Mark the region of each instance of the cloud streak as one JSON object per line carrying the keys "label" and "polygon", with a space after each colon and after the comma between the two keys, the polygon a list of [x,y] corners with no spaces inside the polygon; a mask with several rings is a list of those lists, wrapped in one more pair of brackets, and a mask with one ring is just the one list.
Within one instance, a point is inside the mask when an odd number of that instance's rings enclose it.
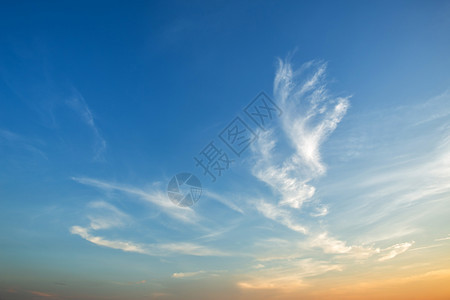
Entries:
{"label": "cloud streak", "polygon": [[305,234],[307,233],[307,229],[303,226],[295,221],[290,212],[286,209],[281,208],[276,205],[271,204],[262,200],[255,203],[256,209],[264,216],[269,219],[273,220],[281,224],[294,231],[299,232]]}
{"label": "cloud streak", "polygon": [[96,245],[119,250],[126,252],[131,252],[154,256],[165,256],[177,254],[196,256],[228,256],[229,254],[219,250],[214,249],[201,245],[187,242],[167,243],[142,244],[129,241],[114,240],[110,240],[90,233],[91,229],[79,226],[71,226],[70,231],[73,235],[78,235],[82,238]]}
{"label": "cloud streak", "polygon": [[285,114],[282,119],[282,131],[293,151],[287,158],[275,164],[277,160],[273,153],[279,140],[274,137],[274,132],[260,133],[260,138],[253,148],[252,148],[257,158],[253,173],[256,177],[270,186],[281,195],[279,205],[286,205],[295,208],[300,208],[304,202],[312,198],[315,193],[315,188],[309,182],[325,173],[326,168],[322,161],[320,153],[320,147],[325,140],[335,129],[345,114],[349,106],[348,98],[333,97],[327,92],[325,77],[327,64],[319,62],[312,62],[305,64],[298,70],[294,71],[289,61],[279,61],[279,65],[274,82],[274,98]]}
{"label": "cloud streak", "polygon": [[[316,190],[311,181],[325,173],[326,169],[320,154],[320,147],[325,140],[335,129],[345,114],[349,106],[348,97],[332,97],[329,93],[326,86],[326,64],[322,62],[310,62],[305,64],[297,70],[293,70],[289,60],[284,61],[280,60],[274,83],[274,94],[275,100],[284,113],[281,123],[281,135],[285,137],[285,141],[290,149],[290,153],[280,155],[277,147],[283,142],[278,137],[274,130],[259,133],[259,139],[252,146],[255,162],[252,172],[254,176],[271,187],[278,199],[276,203],[263,200],[256,203],[257,210],[266,217],[282,224],[292,230],[303,233],[308,233],[307,228],[296,222],[289,209],[300,209],[305,202],[312,199]],[[328,207],[320,205],[316,208],[316,212],[310,215],[317,217],[328,215]]]}
{"label": "cloud streak", "polygon": [[248,274],[248,279],[237,283],[238,286],[243,289],[283,289],[284,291],[307,287],[308,285],[305,281],[306,278],[317,276],[333,271],[342,271],[343,269],[342,265],[308,258],[306,259],[290,259],[282,261],[277,261],[277,264],[273,266],[256,270]]}
{"label": "cloud streak", "polygon": [[96,245],[119,250],[126,252],[131,252],[155,256],[165,256],[175,254],[180,254],[196,256],[227,256],[227,253],[198,244],[187,242],[161,243],[138,243],[130,241],[120,240],[111,240],[92,233],[98,230],[105,230],[123,227],[132,222],[132,218],[111,204],[103,201],[90,202],[88,207],[95,210],[95,213],[90,213],[88,216],[90,223],[89,227],[77,226],[71,226],[70,233],[77,235],[86,240]]}
{"label": "cloud streak", "polygon": [[178,279],[190,277],[194,277],[201,274],[205,273],[205,271],[198,271],[194,272],[185,272],[173,273],[171,277],[174,278],[178,278]]}
{"label": "cloud streak", "polygon": [[94,115],[81,94],[77,90],[74,96],[67,100],[66,104],[76,112],[79,114],[82,120],[91,130],[95,138],[94,155],[94,159],[100,161],[104,159],[103,155],[106,150],[107,146],[106,140],[103,137],[95,121]]}
{"label": "cloud streak", "polygon": [[8,146],[21,148],[33,153],[37,154],[41,156],[45,159],[48,159],[47,155],[41,150],[37,146],[37,144],[43,145],[42,141],[35,139],[29,138],[13,132],[9,130],[3,129],[0,128],[0,145],[6,144]]}
{"label": "cloud streak", "polygon": [[146,202],[157,206],[164,212],[171,217],[182,222],[194,224],[199,221],[199,218],[195,211],[188,207],[180,207],[173,204],[168,198],[164,192],[157,190],[145,191],[139,188],[128,186],[106,181],[83,177],[72,177],[73,180],[79,183],[101,189],[102,190],[116,190],[136,197]]}
{"label": "cloud streak", "polygon": [[377,260],[382,261],[384,261],[392,259],[401,254],[407,251],[414,243],[415,242],[410,243],[406,242],[407,243],[402,243],[391,246],[385,249],[383,249],[383,251],[388,252],[382,256]]}

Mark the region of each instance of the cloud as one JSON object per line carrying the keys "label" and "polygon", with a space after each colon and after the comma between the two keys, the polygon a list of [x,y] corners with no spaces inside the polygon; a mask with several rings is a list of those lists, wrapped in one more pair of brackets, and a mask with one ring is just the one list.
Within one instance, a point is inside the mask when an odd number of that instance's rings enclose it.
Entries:
{"label": "cloud", "polygon": [[[382,111],[375,110],[368,113],[353,115],[349,127],[352,135],[365,135],[370,136],[363,147],[371,151],[364,151],[358,159],[352,162],[356,167],[327,185],[328,197],[343,194],[351,195],[346,199],[340,198],[341,206],[348,208],[337,212],[342,219],[348,216],[360,216],[353,219],[352,226],[370,226],[374,229],[365,236],[374,240],[395,234],[397,230],[407,234],[421,228],[416,228],[417,220],[434,214],[445,209],[445,205],[450,189],[450,130],[449,121],[450,109],[449,105],[450,93],[447,91],[430,100],[410,105],[386,109]],[[346,143],[346,139],[335,142],[331,145],[334,155],[341,156],[343,151],[339,151]],[[429,117],[437,115],[441,117],[430,120]]]}
{"label": "cloud", "polygon": [[230,200],[229,201],[229,197],[225,197],[217,194],[213,192],[206,190],[203,191],[204,196],[208,197],[221,203],[233,210],[242,214],[244,214],[244,211],[238,206]]}
{"label": "cloud", "polygon": [[[391,259],[407,250],[415,242],[398,244],[382,249],[369,246],[349,245],[346,242],[330,236],[329,233],[322,233],[307,240],[306,243],[297,243],[297,248],[289,251],[294,255],[264,258],[257,258],[256,261],[264,261],[264,265],[253,266],[254,271],[251,271],[246,275],[250,278],[237,282],[238,286],[244,289],[271,289],[296,290],[308,287],[312,281],[308,279],[333,271],[341,272],[354,262],[354,260],[365,260],[370,258],[379,256],[376,260],[381,261]],[[317,252],[309,247],[316,248],[321,248],[327,257],[318,259],[315,255]],[[309,258],[305,258],[304,255],[314,255],[314,257]],[[287,246],[283,244],[283,247],[277,247],[278,251]],[[257,246],[261,249],[261,244]],[[321,253],[320,257],[325,256]]]}
{"label": "cloud", "polygon": [[311,247],[316,247],[321,248],[324,252],[328,254],[344,254],[349,257],[357,259],[366,259],[372,256],[372,255],[380,253],[381,250],[378,248],[366,247],[358,245],[348,246],[346,242],[329,236],[329,233],[325,232],[318,235],[311,239],[310,238],[309,245]]}
{"label": "cloud", "polygon": [[[422,133],[414,132],[414,136],[407,138],[401,138],[405,131],[409,133],[410,127],[395,126],[386,121],[388,128],[396,128],[403,134],[394,134],[396,139],[401,139],[403,144],[397,149],[387,149],[385,144],[376,147],[369,153],[365,154],[362,164],[358,168],[358,172],[350,173],[335,180],[332,184],[327,186],[327,194],[321,196],[334,198],[338,195],[349,195],[345,200],[342,196],[339,200],[341,209],[332,216],[336,221],[346,219],[345,225],[340,230],[350,230],[357,227],[367,228],[360,240],[366,243],[371,243],[396,238],[434,229],[427,225],[418,226],[421,224],[427,224],[432,217],[447,211],[450,188],[450,141],[440,136],[448,136],[449,129],[437,130],[435,125]],[[402,119],[406,113],[397,113],[397,117]]]}
{"label": "cloud", "polygon": [[[298,209],[315,195],[316,189],[310,182],[325,173],[326,168],[322,161],[320,153],[320,147],[328,135],[332,133],[345,114],[349,106],[348,98],[336,97],[331,97],[327,91],[325,77],[327,64],[319,62],[310,62],[305,64],[298,70],[293,70],[289,61],[279,61],[279,65],[274,82],[274,94],[275,100],[283,112],[281,131],[289,146],[291,152],[286,155],[277,150],[278,145],[281,141],[274,136],[280,136],[273,130],[259,131],[259,138],[251,147],[255,161],[252,171],[253,175],[271,187],[279,197],[277,204],[262,200],[256,203],[256,209],[266,217],[282,224],[292,230],[306,234],[308,231],[306,227],[296,222],[289,209]],[[327,206],[319,206],[313,216],[325,216],[328,212]]]}
{"label": "cloud", "polygon": [[72,226],[69,231],[73,234],[78,235],[84,239],[94,244],[110,248],[122,250],[126,252],[134,252],[138,253],[147,254],[147,251],[141,245],[126,241],[108,240],[98,236],[91,235],[88,228],[86,228],[79,226]]}
{"label": "cloud", "polygon": [[168,215],[177,220],[187,223],[193,224],[199,221],[199,218],[193,209],[188,207],[180,207],[175,205],[170,201],[165,193],[160,190],[155,190],[145,191],[138,188],[100,180],[82,177],[72,177],[73,180],[82,184],[92,186],[104,190],[115,190],[135,196],[146,202],[157,206]]}
{"label": "cloud", "polygon": [[248,279],[240,281],[236,284],[241,288],[246,289],[283,289],[284,291],[306,287],[309,285],[305,280],[308,278],[320,275],[332,271],[342,271],[343,269],[342,265],[331,263],[325,261],[315,260],[309,258],[305,259],[288,259],[281,261],[277,261],[277,264],[271,267],[262,268],[253,271],[247,275]]}
{"label": "cloud", "polygon": [[348,98],[330,96],[327,90],[325,78],[327,64],[319,62],[312,62],[305,64],[298,70],[294,71],[289,61],[279,61],[279,65],[274,82],[274,94],[275,100],[284,113],[281,121],[283,133],[286,137],[293,152],[285,159],[277,163],[273,153],[278,141],[274,137],[273,131],[260,132],[260,137],[252,148],[257,160],[252,172],[256,177],[270,186],[281,195],[280,204],[289,206],[293,208],[300,208],[304,202],[312,198],[316,189],[310,184],[311,180],[325,173],[326,168],[322,161],[320,153],[320,147],[325,140],[335,129],[345,114],[349,106]]}
{"label": "cloud", "polygon": [[165,256],[175,254],[179,254],[195,256],[228,256],[229,254],[221,251],[197,244],[185,242],[150,244],[140,244],[128,241],[114,240],[109,240],[99,236],[96,236],[90,233],[91,229],[79,226],[72,226],[69,231],[73,234],[78,235],[84,239],[94,244],[105,247],[124,251],[125,252],[131,252],[149,255],[152,256]]}
{"label": "cloud", "polygon": [[410,243],[407,242],[398,244],[397,244],[382,250],[384,252],[388,252],[378,259],[380,261],[384,261],[389,260],[407,251],[414,243],[414,241]]}
{"label": "cloud", "polygon": [[128,223],[131,223],[131,218],[126,214],[118,209],[114,206],[106,202],[102,201],[98,201],[89,203],[88,207],[95,210],[95,214],[87,215],[91,222],[89,227],[95,230],[103,229],[107,229],[117,227],[121,227]]}
{"label": "cloud", "polygon": [[323,249],[324,253],[331,254],[335,254],[344,255],[351,258],[358,259],[366,259],[371,257],[375,255],[379,255],[378,261],[385,261],[393,258],[407,251],[414,243],[414,241],[401,243],[393,245],[383,249],[366,246],[356,245],[348,246],[346,242],[329,236],[328,233],[322,233],[315,237],[309,241],[309,246],[314,247],[318,247]]}
{"label": "cloud", "polygon": [[439,241],[450,240],[450,234],[449,236],[441,238],[435,239],[435,241]]}
{"label": "cloud", "polygon": [[234,229],[239,225],[233,225],[228,227],[220,229],[212,230],[211,233],[206,234],[199,237],[197,238],[200,239],[215,240],[232,230]]}
{"label": "cloud", "polygon": [[[316,190],[311,181],[325,174],[326,168],[321,158],[320,147],[325,140],[335,129],[345,114],[349,106],[348,97],[332,97],[329,93],[326,86],[326,64],[322,62],[310,62],[303,65],[297,70],[293,70],[289,60],[283,61],[279,60],[279,64],[274,81],[274,99],[283,112],[281,120],[281,135],[274,130],[258,131],[259,138],[251,147],[255,162],[252,171],[254,176],[271,187],[279,201],[258,200],[255,204],[256,209],[267,218],[276,221],[290,229],[308,235],[308,229],[297,221],[290,209],[300,209],[304,203],[314,197]],[[328,207],[324,205],[317,205],[316,212],[309,215],[316,217],[328,215]],[[289,149],[289,153],[285,153],[284,149]],[[287,143],[288,147],[284,147],[283,143]],[[281,141],[280,136],[286,137]],[[277,148],[283,146],[282,151]]]}
{"label": "cloud", "polygon": [[36,296],[48,298],[54,298],[58,296],[52,294],[40,292],[38,291],[30,291],[28,292]]}
{"label": "cloud", "polygon": [[181,278],[192,277],[205,273],[205,271],[199,271],[195,272],[188,272],[182,273],[184,272],[177,273],[173,273],[171,277],[174,278]]}
{"label": "cloud", "polygon": [[323,205],[321,206],[316,207],[316,212],[314,213],[310,213],[311,216],[315,217],[319,217],[326,216],[329,212],[328,206]]}
{"label": "cloud", "polygon": [[[326,64],[319,62],[312,62],[305,64],[298,71],[293,71],[289,61],[284,62],[280,60],[278,69],[274,83],[274,94],[275,98],[285,113],[282,122],[284,131],[288,136],[296,151],[295,155],[292,160],[303,165],[308,167],[312,175],[319,175],[324,173],[326,169],[321,160],[320,152],[319,148],[325,139],[337,126],[345,114],[349,105],[348,98],[332,98],[328,93],[325,80],[326,70]],[[310,75],[305,75],[308,71],[310,71]]]}
{"label": "cloud", "polygon": [[440,247],[444,245],[445,244],[436,244],[434,245],[425,246],[421,247],[417,247],[410,250],[409,249],[410,253],[412,251],[417,251],[433,248]]}
{"label": "cloud", "polygon": [[264,201],[265,200],[260,200],[255,203],[256,209],[266,217],[279,223],[285,226],[294,231],[299,232],[305,234],[307,233],[307,229],[303,226],[295,222],[294,219],[289,211]]}
{"label": "cloud", "polygon": [[103,201],[96,201],[88,204],[89,209],[93,210],[88,216],[90,223],[89,227],[73,226],[69,229],[71,233],[77,235],[90,242],[98,245],[115,249],[119,249],[128,252],[147,253],[143,246],[132,242],[124,241],[110,240],[91,234],[92,231],[109,229],[122,227],[127,223],[131,222],[131,218],[126,214],[111,204]]}
{"label": "cloud", "polygon": [[45,143],[38,139],[26,137],[8,130],[0,128],[0,146],[5,145],[11,147],[15,147],[20,148],[35,154],[39,155],[45,159],[48,159],[47,155],[38,147]]}
{"label": "cloud", "polygon": [[258,264],[254,266],[253,267],[253,268],[258,269],[260,269],[266,267],[262,264]]}
{"label": "cloud", "polygon": [[164,252],[175,253],[197,256],[229,256],[230,254],[219,250],[213,249],[197,244],[185,242],[179,242],[175,243],[159,244],[155,247]]}
{"label": "cloud", "polygon": [[90,225],[88,227],[78,226],[71,226],[70,232],[94,244],[105,247],[121,250],[125,252],[132,252],[155,256],[163,256],[173,254],[183,254],[197,256],[227,256],[228,254],[221,251],[197,244],[188,242],[164,243],[157,243],[149,244],[120,240],[112,240],[93,234],[96,230],[103,230],[116,228],[125,226],[133,220],[126,214],[111,204],[103,201],[96,201],[88,204],[89,208],[94,211],[89,214]]}
{"label": "cloud", "polygon": [[107,146],[106,140],[102,136],[98,127],[96,124],[95,119],[83,96],[77,91],[75,91],[75,94],[69,99],[66,102],[67,105],[79,114],[83,122],[90,128],[94,135],[95,139],[95,150],[94,148],[95,153],[94,160],[103,160],[104,158],[103,156]]}
{"label": "cloud", "polygon": [[340,240],[336,239],[332,237],[328,237],[328,233],[323,233],[311,240],[311,246],[315,247],[319,247],[323,249],[325,253],[339,253],[337,254],[349,253],[352,249],[352,247],[346,245],[346,243]]}
{"label": "cloud", "polygon": [[[276,262],[278,266],[300,259],[299,255],[292,251],[304,252],[319,248],[331,262],[335,260],[349,264],[355,261],[368,260],[372,263],[387,261],[407,251],[415,241],[395,244],[386,248],[381,248],[367,242],[354,245],[334,237],[327,231],[316,234],[313,225],[304,226],[300,224],[297,211],[307,202],[316,210],[308,214],[312,217],[321,217],[329,215],[329,206],[321,204],[319,200],[315,199],[317,179],[326,174],[327,169],[321,157],[321,146],[327,138],[337,127],[349,108],[349,97],[332,97],[327,90],[325,79],[327,65],[318,61],[305,64],[298,70],[293,70],[289,62],[280,61],[274,84],[274,98],[285,114],[281,119],[281,128],[258,132],[259,138],[251,147],[255,164],[252,168],[252,174],[271,188],[277,200],[262,199],[254,202],[257,211],[267,218],[275,221],[294,231],[306,234],[306,242],[298,242],[299,247],[295,249],[290,244],[287,250],[294,254],[274,255],[269,252],[269,257],[258,261]],[[434,195],[444,195],[448,190],[448,181],[449,151],[445,151],[450,139],[442,139],[440,149],[432,161],[422,164],[419,171],[416,166],[400,169],[398,163],[386,172],[378,172],[379,176],[368,177],[368,180],[359,172],[357,177],[340,184],[340,189],[371,184],[379,188],[374,193],[385,193],[376,197],[386,199],[385,205],[366,206],[371,211],[367,218],[353,218],[361,215],[352,210],[366,199],[357,203],[344,202],[349,206],[347,211],[339,210],[343,217],[336,222],[344,223],[343,218],[355,219],[361,222],[369,231],[378,229],[370,226],[373,218],[385,218],[386,212],[398,207],[406,207],[415,201]],[[255,280],[242,281],[239,285],[244,288],[272,288],[305,284],[304,277],[296,273],[284,272],[287,267],[278,276],[274,266],[269,266],[263,269],[268,269],[274,275],[263,277],[255,275]],[[389,234],[410,234],[417,231],[401,224],[395,226],[390,222],[388,230]],[[411,174],[416,174],[422,178],[424,173],[437,180],[428,180],[425,185],[417,185],[411,189]],[[347,195],[345,189],[337,193],[330,193],[329,199],[333,200],[338,195]],[[323,227],[329,225],[318,219],[318,226]],[[345,265],[332,266],[330,267],[343,270]],[[286,152],[286,140],[291,150]],[[366,191],[362,190],[362,194],[356,197],[360,198]],[[316,259],[311,259],[311,263],[317,263]],[[399,181],[403,185],[399,189]],[[389,197],[395,194],[395,198]]]}

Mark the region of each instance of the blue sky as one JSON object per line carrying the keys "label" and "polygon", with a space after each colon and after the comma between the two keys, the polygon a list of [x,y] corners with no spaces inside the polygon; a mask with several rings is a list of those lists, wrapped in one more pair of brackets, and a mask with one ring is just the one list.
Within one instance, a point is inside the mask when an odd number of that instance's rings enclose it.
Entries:
{"label": "blue sky", "polygon": [[[283,299],[319,299],[336,294],[345,295],[354,281],[376,288],[396,279],[450,276],[449,246],[450,151],[450,7],[447,1],[317,1],[313,2],[279,1],[106,2],[4,1],[0,10],[0,269],[0,296],[9,299],[180,299],[229,299],[229,294],[239,299],[273,299],[274,293]],[[204,193],[194,206],[182,208],[172,204],[165,191],[171,178],[181,172],[191,172],[201,180]],[[212,140],[233,161],[214,183],[193,160]],[[238,157],[218,137],[237,116],[259,137]],[[263,90],[281,110],[262,131],[243,111]]]}

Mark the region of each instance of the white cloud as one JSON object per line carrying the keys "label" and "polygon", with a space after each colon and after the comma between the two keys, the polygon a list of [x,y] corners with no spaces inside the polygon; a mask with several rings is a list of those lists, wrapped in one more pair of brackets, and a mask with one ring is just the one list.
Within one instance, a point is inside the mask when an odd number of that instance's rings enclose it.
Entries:
{"label": "white cloud", "polygon": [[159,244],[155,246],[159,251],[173,253],[177,253],[196,256],[228,256],[229,254],[225,252],[219,250],[213,249],[197,244],[185,242],[176,242],[178,243],[173,243]]}
{"label": "white cloud", "polygon": [[16,147],[21,148],[32,153],[37,154],[41,156],[45,159],[48,159],[46,154],[41,150],[40,151],[39,146],[43,146],[44,142],[38,139],[31,138],[20,135],[9,130],[3,129],[0,128],[0,146],[5,145],[12,147]]}
{"label": "white cloud", "polygon": [[279,207],[279,206],[268,203],[263,200],[255,202],[256,209],[266,217],[279,223],[285,226],[294,231],[306,234],[308,230],[303,226],[297,223],[296,222],[289,211],[285,209]]}
{"label": "white cloud", "polygon": [[129,194],[137,197],[145,202],[153,204],[157,206],[168,215],[177,220],[187,223],[194,223],[198,222],[199,218],[193,209],[186,207],[181,207],[174,205],[163,191],[159,190],[155,190],[145,191],[135,187],[127,186],[105,181],[82,177],[73,177],[72,179],[77,182],[104,190],[115,190]]}
{"label": "white cloud", "polygon": [[210,191],[206,190],[203,191],[204,196],[208,197],[221,203],[233,210],[242,214],[244,213],[244,211],[232,201],[229,198],[231,197],[225,197]]}
{"label": "white cloud", "polygon": [[307,259],[288,259],[281,261],[277,261],[276,266],[257,269],[247,274],[248,279],[240,281],[236,284],[241,288],[246,289],[281,289],[285,290],[294,289],[309,286],[305,279],[316,276],[332,271],[342,271],[343,269],[342,265],[330,263],[325,261],[314,260],[309,258]]}
{"label": "white cloud", "polygon": [[126,214],[118,209],[114,206],[106,202],[102,201],[98,201],[89,203],[88,207],[95,210],[95,213],[87,215],[91,222],[89,227],[95,230],[103,229],[107,229],[115,227],[121,227],[131,222],[131,218]]}
{"label": "white cloud", "polygon": [[366,259],[370,257],[375,254],[380,253],[380,249],[378,248],[368,247],[357,245],[348,246],[346,242],[329,236],[327,232],[320,234],[309,240],[309,246],[321,248],[325,253],[332,254],[344,254],[349,257],[357,259]]}
{"label": "white cloud", "polygon": [[79,114],[85,124],[90,128],[94,135],[95,139],[95,153],[94,160],[103,160],[103,155],[106,149],[107,144],[96,124],[94,117],[91,111],[83,97],[78,91],[75,91],[75,95],[66,101],[67,105]]}
{"label": "white cloud", "polygon": [[326,216],[329,212],[328,206],[324,205],[320,206],[317,206],[316,208],[316,212],[314,213],[310,213],[311,216],[316,217],[321,217]]}
{"label": "white cloud", "polygon": [[414,241],[410,242],[412,243],[407,242],[396,244],[383,249],[377,248],[370,246],[354,245],[350,246],[344,241],[329,236],[328,233],[323,233],[313,238],[309,242],[309,247],[318,247],[323,249],[324,253],[333,254],[345,255],[347,257],[355,259],[367,259],[375,255],[380,256],[377,261],[385,261],[393,258],[402,253],[406,252],[414,243]]}
{"label": "white cloud", "polygon": [[[437,142],[437,145],[425,142],[430,149],[420,151],[410,156],[403,156],[398,153],[387,153],[393,157],[386,156],[381,163],[373,163],[373,159],[367,158],[371,165],[367,167],[362,166],[363,171],[349,175],[345,178],[336,179],[334,186],[328,186],[328,197],[343,194],[350,192],[350,198],[340,200],[342,209],[335,212],[334,219],[346,219],[346,227],[341,227],[342,230],[363,226],[368,228],[360,239],[367,243],[377,242],[409,235],[427,230],[433,230],[427,225],[418,225],[430,223],[427,220],[434,215],[439,215],[448,210],[448,202],[450,190],[450,142],[444,139]],[[434,133],[427,133],[427,137],[416,135],[417,140],[426,141]],[[417,152],[417,147],[412,149]]]}
{"label": "white cloud", "polygon": [[410,243],[407,242],[394,245],[389,247],[382,250],[382,252],[387,252],[387,253],[381,256],[378,260],[380,261],[384,261],[389,260],[407,251],[414,243],[414,241]]}
{"label": "white cloud", "polygon": [[201,245],[190,243],[182,243],[184,242],[175,243],[141,244],[128,241],[114,240],[109,240],[100,236],[96,236],[90,233],[91,229],[79,226],[73,226],[69,229],[71,233],[77,235],[90,242],[97,245],[109,248],[121,250],[127,252],[132,252],[155,256],[165,256],[175,254],[179,254],[197,256],[226,256],[230,254]]}
{"label": "white cloud", "polygon": [[120,240],[111,240],[104,237],[93,234],[96,230],[104,230],[122,227],[132,222],[132,218],[111,204],[103,201],[98,201],[87,204],[91,211],[88,216],[90,223],[89,227],[75,226],[70,227],[70,233],[77,235],[90,242],[97,245],[127,252],[132,252],[155,256],[162,256],[174,254],[181,254],[197,256],[224,256],[228,255],[227,253],[198,244],[187,242],[165,243],[157,243],[149,244]]}
{"label": "white cloud", "polygon": [[198,271],[196,272],[187,272],[173,273],[171,277],[174,278],[181,278],[192,277],[205,273],[204,271]]}
{"label": "white cloud", "polygon": [[78,235],[84,239],[94,244],[110,248],[122,250],[126,252],[136,252],[138,253],[147,254],[147,251],[140,245],[130,242],[126,241],[108,240],[98,236],[91,235],[88,228],[86,228],[79,226],[72,226],[69,231],[73,234]]}
{"label": "white cloud", "polygon": [[449,236],[441,238],[435,239],[435,241],[439,241],[450,240],[450,233]]}
{"label": "white cloud", "polygon": [[352,247],[348,246],[347,246],[345,242],[328,236],[328,233],[323,233],[312,239],[311,244],[311,246],[315,247],[319,247],[323,249],[325,253],[339,253],[337,254],[349,253],[352,249]]}
{"label": "white cloud", "polygon": [[260,138],[252,147],[257,159],[253,172],[255,176],[266,183],[281,195],[280,204],[296,208],[300,208],[304,202],[312,198],[316,190],[309,182],[313,179],[325,173],[326,168],[322,162],[319,148],[326,138],[337,126],[345,114],[349,106],[348,98],[338,97],[334,98],[329,95],[326,86],[325,78],[326,64],[313,62],[305,64],[298,70],[294,72],[289,61],[280,61],[274,83],[274,98],[283,111],[282,130],[293,149],[292,154],[279,163],[275,163],[276,159],[272,154],[277,143],[272,132],[260,133]]}

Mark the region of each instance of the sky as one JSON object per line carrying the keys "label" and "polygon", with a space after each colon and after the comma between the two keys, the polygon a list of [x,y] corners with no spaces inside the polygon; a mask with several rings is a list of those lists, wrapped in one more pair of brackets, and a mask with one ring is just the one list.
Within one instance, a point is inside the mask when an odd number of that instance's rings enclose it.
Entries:
{"label": "sky", "polygon": [[281,299],[450,299],[450,89],[450,2],[444,1],[30,1],[0,1],[0,299]]}

